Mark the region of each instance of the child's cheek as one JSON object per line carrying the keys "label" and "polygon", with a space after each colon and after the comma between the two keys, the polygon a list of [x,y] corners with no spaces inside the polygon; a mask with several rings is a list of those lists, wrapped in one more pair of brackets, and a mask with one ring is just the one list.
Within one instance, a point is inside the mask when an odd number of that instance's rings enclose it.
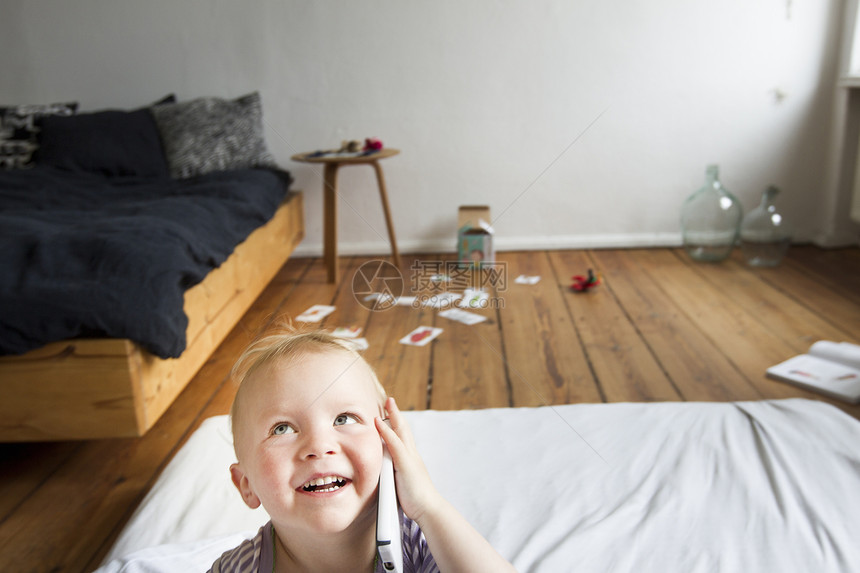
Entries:
{"label": "child's cheek", "polygon": [[365,470],[371,482],[373,482],[374,490],[378,481],[382,463],[383,445],[379,437],[377,436],[367,442],[366,453],[364,457],[365,465]]}
{"label": "child's cheek", "polygon": [[262,487],[276,495],[288,490],[292,490],[291,484],[292,474],[292,467],[288,453],[275,450],[267,451],[260,461],[258,479]]}

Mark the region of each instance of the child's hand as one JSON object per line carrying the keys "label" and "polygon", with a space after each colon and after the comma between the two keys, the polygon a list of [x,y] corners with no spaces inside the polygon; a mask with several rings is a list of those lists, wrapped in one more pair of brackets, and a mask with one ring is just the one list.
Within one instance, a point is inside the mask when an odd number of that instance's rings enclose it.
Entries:
{"label": "child's hand", "polygon": [[432,482],[424,464],[417,450],[413,437],[406,421],[392,397],[388,397],[385,404],[391,427],[379,418],[376,419],[376,427],[387,446],[394,465],[397,496],[404,513],[414,521],[419,522],[426,511],[437,503],[439,495]]}
{"label": "child's hand", "polygon": [[438,492],[433,485],[425,466],[418,453],[413,437],[404,417],[399,410],[393,398],[389,397],[384,405],[391,423],[390,428],[379,417],[375,420],[377,429],[387,445],[394,465],[397,496],[404,513],[420,526],[439,570],[449,572],[488,573],[516,572],[513,567],[496,552],[492,547]]}

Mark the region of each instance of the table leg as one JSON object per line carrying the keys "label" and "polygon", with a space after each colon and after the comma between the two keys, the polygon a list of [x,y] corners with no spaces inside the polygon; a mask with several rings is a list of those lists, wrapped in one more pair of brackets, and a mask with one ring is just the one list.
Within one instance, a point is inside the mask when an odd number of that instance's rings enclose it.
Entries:
{"label": "table leg", "polygon": [[389,237],[391,243],[393,263],[397,268],[402,270],[400,257],[396,242],[395,234],[389,207],[384,177],[381,167],[378,161],[374,161],[372,164],[376,173],[377,180]]}
{"label": "table leg", "polygon": [[324,258],[327,269],[327,279],[329,283],[335,283],[338,279],[337,236],[337,179],[338,163],[326,163],[324,170]]}

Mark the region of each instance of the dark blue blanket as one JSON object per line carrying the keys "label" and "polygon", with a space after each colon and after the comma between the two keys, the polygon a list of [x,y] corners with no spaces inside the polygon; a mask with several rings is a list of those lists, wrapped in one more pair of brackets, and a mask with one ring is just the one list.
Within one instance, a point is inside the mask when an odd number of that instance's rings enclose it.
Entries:
{"label": "dark blue blanket", "polygon": [[0,354],[19,354],[57,340],[79,337],[130,338],[161,358],[178,357],[186,346],[185,334],[188,321],[183,309],[185,290],[201,281],[209,271],[219,266],[252,231],[270,219],[288,190],[290,179],[286,172],[258,169],[217,172],[187,180],[110,178],[40,167],[24,171],[0,171]]}

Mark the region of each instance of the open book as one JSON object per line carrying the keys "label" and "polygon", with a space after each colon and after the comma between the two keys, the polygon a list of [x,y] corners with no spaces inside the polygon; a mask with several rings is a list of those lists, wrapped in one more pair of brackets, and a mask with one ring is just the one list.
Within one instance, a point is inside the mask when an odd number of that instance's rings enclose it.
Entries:
{"label": "open book", "polygon": [[766,372],[769,377],[797,385],[851,403],[860,403],[860,345],[844,342],[818,341],[811,346],[807,354],[799,355],[777,365],[768,368]]}

